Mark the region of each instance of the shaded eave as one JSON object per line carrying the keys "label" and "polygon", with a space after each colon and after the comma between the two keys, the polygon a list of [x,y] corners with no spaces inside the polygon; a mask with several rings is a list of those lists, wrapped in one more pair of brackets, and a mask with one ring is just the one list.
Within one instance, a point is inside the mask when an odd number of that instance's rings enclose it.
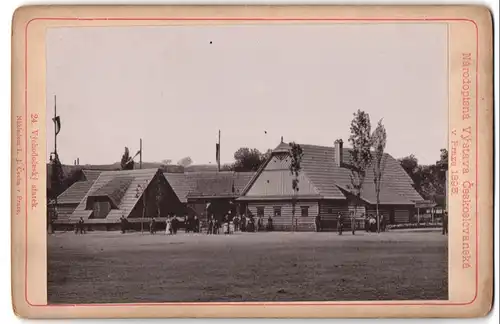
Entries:
{"label": "shaded eave", "polygon": [[430,201],[419,201],[415,202],[415,207],[418,208],[423,208],[421,209],[430,208],[434,208],[438,206],[438,204],[434,202]]}
{"label": "shaded eave", "polygon": [[[414,206],[415,202],[403,197],[402,196],[402,200],[387,202],[382,202],[378,205],[407,205]],[[351,195],[354,195],[348,189],[340,185],[336,184],[337,187],[342,191]],[[372,201],[361,196],[360,199],[362,200],[366,203],[372,205],[377,205],[376,201]]]}
{"label": "shaded eave", "polygon": [[319,195],[300,195],[296,196],[290,195],[278,195],[270,196],[272,195],[267,195],[265,196],[243,196],[236,199],[236,201],[259,201],[270,200],[274,201],[285,200],[293,200],[291,199],[300,200],[319,200],[324,199],[324,197]]}
{"label": "shaded eave", "polygon": [[107,195],[101,194],[97,194],[99,195],[89,195],[87,198],[86,206],[86,210],[91,210],[92,208],[91,206],[95,199],[98,198],[105,198],[106,201],[110,203],[112,209],[119,209],[118,205],[112,198]]}
{"label": "shaded eave", "polygon": [[238,197],[238,195],[188,195],[186,199],[187,199],[188,202],[191,199],[230,199],[234,199]]}

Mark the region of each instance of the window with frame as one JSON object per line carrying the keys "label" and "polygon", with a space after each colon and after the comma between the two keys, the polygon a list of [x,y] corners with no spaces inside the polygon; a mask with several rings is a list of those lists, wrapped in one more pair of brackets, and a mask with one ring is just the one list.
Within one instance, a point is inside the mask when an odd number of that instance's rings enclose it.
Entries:
{"label": "window with frame", "polygon": [[309,206],[301,206],[301,216],[304,217],[308,217],[308,214]]}
{"label": "window with frame", "polygon": [[264,207],[257,207],[257,217],[263,217],[264,215]]}
{"label": "window with frame", "polygon": [[274,217],[280,217],[281,215],[281,207],[277,206],[275,207],[274,208]]}

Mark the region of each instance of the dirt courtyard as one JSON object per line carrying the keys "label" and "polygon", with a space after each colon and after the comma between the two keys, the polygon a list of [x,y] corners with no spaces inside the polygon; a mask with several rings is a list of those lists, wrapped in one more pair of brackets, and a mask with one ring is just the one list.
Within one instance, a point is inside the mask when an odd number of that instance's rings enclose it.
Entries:
{"label": "dirt courtyard", "polygon": [[328,301],[448,299],[448,275],[447,238],[437,231],[403,232],[394,231],[379,234],[373,233],[357,232],[355,236],[349,233],[340,236],[335,233],[237,233],[233,235],[179,234],[170,236],[159,233],[152,235],[145,233],[93,232],[82,236],[71,233],[58,233],[48,236],[48,303],[74,304],[79,303],[194,302],[249,301]]}

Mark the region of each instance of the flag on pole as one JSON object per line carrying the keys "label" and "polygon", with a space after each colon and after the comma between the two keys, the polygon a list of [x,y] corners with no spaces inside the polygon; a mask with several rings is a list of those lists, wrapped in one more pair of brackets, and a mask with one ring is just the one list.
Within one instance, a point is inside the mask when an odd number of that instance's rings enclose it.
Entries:
{"label": "flag on pole", "polygon": [[55,129],[56,127],[55,133],[57,136],[60,131],[61,127],[61,125],[60,116],[57,116],[53,118],[52,119],[55,124]]}
{"label": "flag on pole", "polygon": [[132,162],[136,156],[137,157],[141,152],[141,150],[138,150],[136,154],[132,157],[129,157],[128,162],[127,160],[127,164]]}

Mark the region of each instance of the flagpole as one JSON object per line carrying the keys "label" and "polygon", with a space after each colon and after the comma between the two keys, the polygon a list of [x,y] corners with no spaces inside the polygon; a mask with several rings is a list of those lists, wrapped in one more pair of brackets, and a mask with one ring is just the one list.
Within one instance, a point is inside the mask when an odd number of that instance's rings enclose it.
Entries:
{"label": "flagpole", "polygon": [[140,139],[140,152],[139,150],[140,157],[139,168],[142,169],[142,139]]}
{"label": "flagpole", "polygon": [[[58,157],[57,150],[57,106],[56,95],[54,95],[54,159],[53,163],[57,163],[56,164],[55,168],[53,168],[52,172],[54,172],[54,170],[57,170]],[[57,211],[58,203],[57,190],[55,190],[54,213],[54,215],[56,219],[58,218]],[[53,230],[51,227],[51,231]],[[52,175],[55,176],[57,175]]]}
{"label": "flagpole", "polygon": [[56,96],[55,94],[54,96],[54,155],[57,156],[57,127],[56,123],[57,113]]}
{"label": "flagpole", "polygon": [[218,138],[218,142],[219,146],[218,147],[217,164],[218,172],[220,172],[220,152],[221,148],[220,146],[221,140],[220,142],[221,136],[221,132],[219,129]]}

